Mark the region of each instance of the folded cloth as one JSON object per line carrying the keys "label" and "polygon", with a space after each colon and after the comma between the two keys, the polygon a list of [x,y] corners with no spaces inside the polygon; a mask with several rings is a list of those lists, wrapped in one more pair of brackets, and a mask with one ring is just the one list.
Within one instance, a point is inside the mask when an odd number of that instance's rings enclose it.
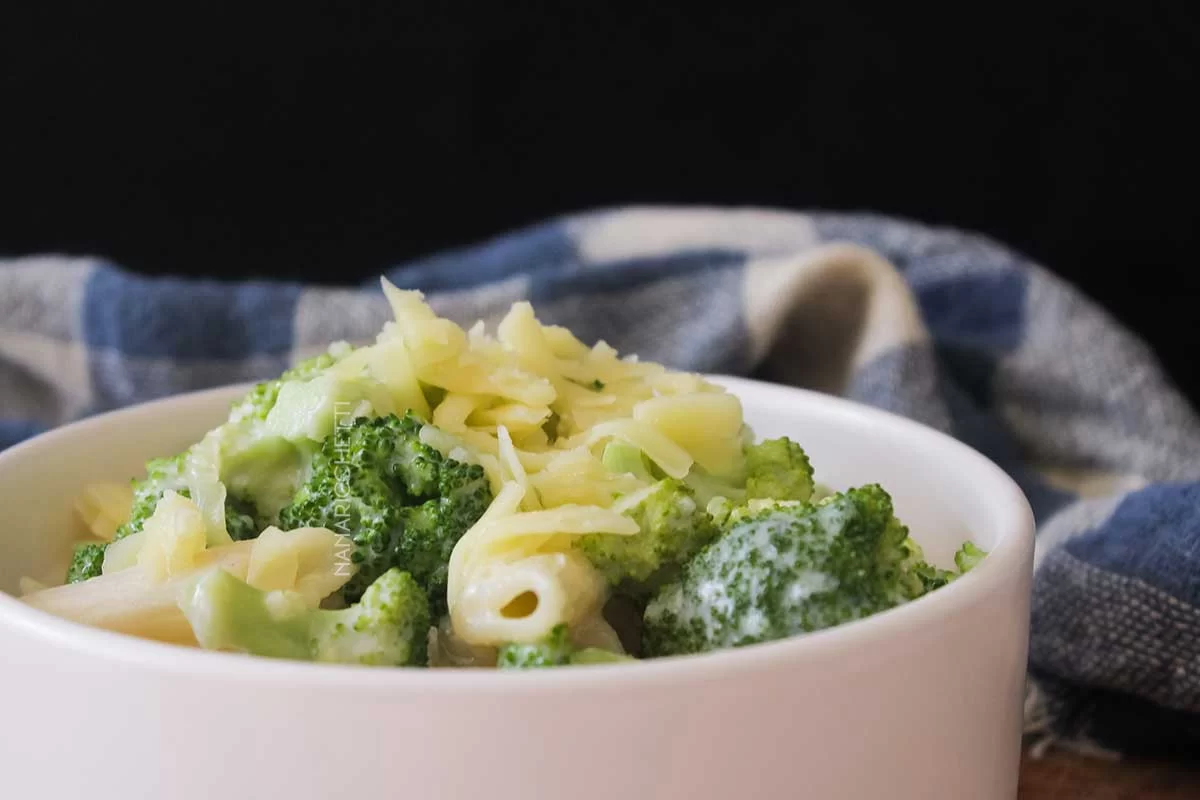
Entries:
{"label": "folded cloth", "polygon": [[[744,375],[838,394],[911,417],[973,445],[1006,469],[1026,491],[1039,521],[1030,663],[1028,727],[1052,740],[1113,749],[1200,752],[1200,453],[1200,423],[1184,398],[1171,386],[1148,348],[1073,288],[1019,255],[983,237],[875,216],[690,208],[631,208],[561,218],[478,245],[396,267],[386,274],[397,286],[424,290],[436,311],[460,323],[495,322],[513,300],[531,299],[543,321],[569,325],[585,341],[604,339],[620,350],[690,370]],[[0,261],[0,447],[73,418],[173,393],[270,376],[335,340],[368,341],[390,315],[378,285],[338,289],[259,281],[237,284],[139,277],[97,259],[46,257]]]}

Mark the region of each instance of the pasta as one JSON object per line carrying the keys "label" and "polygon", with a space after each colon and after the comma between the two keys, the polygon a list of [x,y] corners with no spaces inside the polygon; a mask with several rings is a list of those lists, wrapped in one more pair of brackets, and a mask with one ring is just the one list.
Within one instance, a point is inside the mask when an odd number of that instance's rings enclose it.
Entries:
{"label": "pasta", "polygon": [[128,483],[122,484],[107,482],[92,484],[86,487],[76,501],[75,508],[77,514],[94,537],[105,541],[110,541],[119,527],[128,521],[133,500],[132,488]]}
{"label": "pasta", "polygon": [[512,642],[532,642],[544,637],[555,625],[576,623],[597,611],[604,598],[605,582],[581,554],[571,549],[571,537],[599,533],[633,535],[640,530],[634,520],[610,510],[592,506],[565,505],[549,510],[519,512],[526,490],[518,482],[509,482],[484,517],[460,539],[451,558],[448,600],[453,628],[458,638],[470,645],[496,645]]}

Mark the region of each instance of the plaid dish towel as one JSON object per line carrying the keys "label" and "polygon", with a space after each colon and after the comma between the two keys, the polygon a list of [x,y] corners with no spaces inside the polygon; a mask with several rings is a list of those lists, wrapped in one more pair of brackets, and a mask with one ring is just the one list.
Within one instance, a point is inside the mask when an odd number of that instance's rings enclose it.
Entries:
{"label": "plaid dish towel", "polygon": [[[400,287],[422,289],[438,312],[464,325],[481,318],[494,324],[514,300],[532,299],[542,320],[570,326],[585,342],[603,338],[619,349],[683,369],[744,375],[835,393],[907,416],[952,434],[987,454],[1018,480],[1030,499],[1039,522],[1027,726],[1046,740],[1123,751],[1200,752],[1200,426],[1185,399],[1167,382],[1151,351],[1077,291],[1006,248],[981,237],[874,216],[689,208],[632,208],[561,218],[476,246],[396,267],[387,274]],[[168,394],[276,375],[295,359],[318,352],[332,340],[368,341],[390,315],[378,285],[336,289],[281,283],[232,284],[137,277],[96,259],[41,257],[0,261],[0,447],[77,417]]]}

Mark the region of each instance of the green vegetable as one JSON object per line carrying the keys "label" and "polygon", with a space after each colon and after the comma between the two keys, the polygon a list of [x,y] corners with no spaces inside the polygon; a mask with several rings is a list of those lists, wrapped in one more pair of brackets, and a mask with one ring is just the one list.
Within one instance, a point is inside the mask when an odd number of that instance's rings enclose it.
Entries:
{"label": "green vegetable", "polygon": [[651,656],[693,653],[778,639],[804,631],[814,631],[873,614],[919,594],[922,584],[905,563],[913,555],[905,544],[908,532],[893,516],[891,498],[881,487],[871,485],[832,496],[816,505],[796,503],[753,504],[730,513],[719,539],[684,566],[679,580],[662,588],[649,603],[644,615],[644,650]]}
{"label": "green vegetable", "polygon": [[535,644],[508,644],[501,647],[497,657],[497,667],[501,669],[522,669],[561,666],[569,664],[573,649],[568,636],[568,629],[564,623],[554,627],[543,641]]}
{"label": "green vegetable", "polygon": [[308,609],[299,595],[287,592],[261,592],[223,570],[217,569],[205,573],[181,598],[180,607],[191,624],[200,644],[207,649],[239,651],[261,656],[310,661],[378,666],[424,666],[427,662],[426,646],[430,621],[427,595],[410,575],[395,568],[384,573],[366,590],[358,604],[339,610]]}
{"label": "green vegetable", "polygon": [[[315,445],[301,437],[294,441],[272,432],[266,422],[286,386],[291,396],[300,393],[292,390],[312,383],[328,367],[338,360],[334,354],[326,353],[301,362],[278,378],[258,385],[230,410],[229,421],[219,428],[221,481],[226,488],[224,511],[227,532],[233,541],[251,539],[275,521],[275,512],[293,496]],[[187,472],[198,464],[197,446],[176,456],[154,459],[146,464],[146,477],[133,482],[133,502],[129,521],[116,530],[113,539],[118,540],[137,533],[154,512],[164,492],[173,491],[191,498]],[[68,571],[67,582],[74,583],[100,575],[104,544],[98,543],[85,554],[77,555]],[[307,402],[305,413],[314,417],[321,416],[317,397],[300,397]],[[326,393],[326,406],[334,401],[335,391],[349,390],[341,385],[323,385],[318,388]],[[216,464],[216,449],[209,458]]]}
{"label": "green vegetable", "polygon": [[118,540],[142,530],[144,523],[153,513],[161,496],[168,490],[173,490],[187,497],[188,491],[184,474],[189,453],[187,450],[173,457],[154,459],[146,463],[146,477],[133,483],[133,498],[130,519],[116,530],[113,538]]}
{"label": "green vegetable", "polygon": [[707,506],[716,498],[723,498],[735,505],[743,504],[748,500],[761,499],[810,501],[813,493],[813,471],[807,456],[801,447],[785,437],[746,445],[744,449],[744,463],[738,474],[724,475],[710,474],[698,465],[694,466],[684,480],[702,506]]}
{"label": "green vegetable", "polygon": [[724,477],[711,475],[698,465],[694,465],[683,481],[693,493],[698,503],[706,507],[716,499],[725,499],[734,504],[742,503],[746,501],[745,476],[728,476]]}
{"label": "green vegetable", "polygon": [[746,468],[746,496],[750,499],[763,499],[808,501],[813,493],[813,470],[806,454],[800,446],[786,438],[767,440],[745,448]]}
{"label": "green vegetable", "polygon": [[304,381],[311,379],[338,360],[335,356],[329,353],[323,353],[312,358],[299,362],[276,379],[259,383],[243,398],[232,405],[230,419],[235,422],[247,418],[264,420],[275,405],[281,386],[286,382],[299,380]]}
{"label": "green vegetable", "polygon": [[69,566],[66,578],[66,583],[76,583],[100,575],[101,573],[106,545],[102,543],[82,543],[75,547],[72,560]]}
{"label": "green vegetable", "polygon": [[220,479],[229,494],[252,500],[257,509],[258,529],[277,523],[280,509],[290,501],[305,478],[313,455],[343,416],[370,411],[385,413],[392,411],[392,399],[377,381],[365,375],[354,376],[333,374],[327,369],[353,350],[345,344],[300,363],[275,380],[261,384],[234,407],[227,422],[215,431],[219,444],[214,456]]}
{"label": "green vegetable", "polygon": [[954,560],[957,568],[960,574],[964,574],[974,568],[987,554],[987,553],[973,543],[969,541],[964,543],[960,549],[955,555]]}
{"label": "green vegetable", "polygon": [[612,585],[626,581],[643,584],[677,568],[697,553],[717,535],[717,529],[707,514],[697,503],[690,489],[678,480],[666,479],[623,498],[614,507],[638,523],[640,531],[635,535],[591,534],[578,537],[575,544]]}
{"label": "green vegetable", "polygon": [[595,647],[575,649],[569,639],[568,628],[564,623],[554,627],[544,640],[535,644],[508,644],[499,649],[496,667],[507,670],[627,662],[637,660],[629,656],[611,652]]}
{"label": "green vegetable", "polygon": [[891,587],[890,597],[897,603],[913,599],[946,583],[949,573],[925,563],[922,548],[909,535],[908,529],[893,516],[882,533],[876,553],[876,565],[879,571],[881,583]]}
{"label": "green vegetable", "polygon": [[[276,523],[280,509],[290,501],[307,475],[308,466],[320,444],[302,436],[293,441],[276,435],[264,435],[261,424],[257,423],[254,429],[244,430],[243,423],[226,429],[220,455],[220,476],[228,495],[254,499],[259,530]],[[236,539],[234,532],[231,528],[228,532]]]}
{"label": "green vegetable", "polygon": [[360,417],[347,425],[339,425],[313,458],[309,478],[279,515],[280,528],[323,527],[348,535],[356,544],[351,557],[360,569],[343,590],[347,600],[353,601],[380,575],[395,566],[410,573],[434,601],[434,613],[444,610],[448,561],[454,546],[465,531],[478,520],[493,498],[483,468],[449,459],[420,440],[421,420],[410,413],[402,418],[392,415],[369,419]]}
{"label": "green vegetable", "polygon": [[897,596],[902,600],[910,600],[946,585],[967,572],[987,554],[971,542],[965,542],[955,556],[956,570],[948,570],[937,567],[925,561],[922,549],[911,537],[907,536],[907,531],[900,525],[901,531],[892,535],[892,540],[904,536],[899,546],[903,549],[898,554]]}
{"label": "green vegetable", "polygon": [[235,542],[256,538],[269,524],[259,518],[257,509],[252,501],[244,499],[231,495],[227,495],[225,506],[225,518],[227,531]]}
{"label": "green vegetable", "polygon": [[[126,523],[118,527],[114,534],[114,541],[141,531],[146,520],[152,516],[159,500],[166,491],[173,490],[185,497],[191,496],[183,475],[189,454],[187,451],[176,456],[151,460],[146,466],[147,474],[145,478],[133,482],[134,494],[130,518]],[[226,526],[232,540],[254,539],[269,523],[260,517],[253,501],[227,494],[225,504]],[[100,575],[106,543],[88,543],[77,548],[66,578],[66,583],[74,583]]]}

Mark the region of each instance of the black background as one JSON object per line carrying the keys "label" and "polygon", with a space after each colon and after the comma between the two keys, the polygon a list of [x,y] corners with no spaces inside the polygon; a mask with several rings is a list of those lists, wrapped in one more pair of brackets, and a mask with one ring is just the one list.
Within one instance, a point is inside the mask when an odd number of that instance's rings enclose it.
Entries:
{"label": "black background", "polygon": [[854,3],[726,4],[720,13],[650,7],[396,2],[299,2],[284,5],[9,3],[0,14],[0,255],[47,251],[100,254],[136,271],[231,277],[262,276],[336,282],[357,281],[400,261],[562,212],[632,202],[710,203],[878,211],[983,230],[1069,277],[1147,337],[1193,397],[1200,396],[1200,373],[1193,367],[1199,174],[1196,165],[1200,14],[1193,3],[1042,3],[1030,10],[1006,3],[923,16],[913,4]]}

